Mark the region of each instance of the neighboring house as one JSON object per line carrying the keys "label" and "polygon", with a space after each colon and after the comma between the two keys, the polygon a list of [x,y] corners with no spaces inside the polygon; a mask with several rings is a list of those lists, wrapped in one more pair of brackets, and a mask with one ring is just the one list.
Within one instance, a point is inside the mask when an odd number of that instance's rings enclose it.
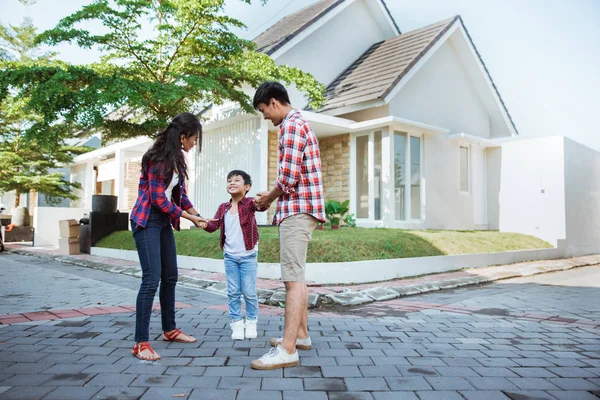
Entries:
{"label": "neighboring house", "polygon": [[[325,198],[349,200],[359,226],[428,229],[499,229],[501,142],[518,134],[503,102],[460,17],[456,17],[402,34],[382,0],[322,0],[282,19],[255,39],[258,49],[271,56],[277,63],[296,67],[310,73],[327,86],[325,104],[321,110],[306,110],[306,99],[294,87],[290,88],[292,104],[301,109],[315,131],[320,142]],[[247,114],[231,103],[213,107],[204,114],[203,152],[190,157],[191,177],[189,195],[202,215],[210,216],[227,197],[224,183],[227,172],[232,169],[245,169],[255,182],[249,195],[271,188],[277,172],[277,128],[255,114]],[[78,207],[90,207],[92,193],[99,192],[119,195],[119,209],[128,209],[135,199],[140,157],[150,144],[150,139],[140,138],[112,145],[77,157],[72,168],[74,178],[86,188]],[[258,215],[260,224],[270,222],[273,212]]]}

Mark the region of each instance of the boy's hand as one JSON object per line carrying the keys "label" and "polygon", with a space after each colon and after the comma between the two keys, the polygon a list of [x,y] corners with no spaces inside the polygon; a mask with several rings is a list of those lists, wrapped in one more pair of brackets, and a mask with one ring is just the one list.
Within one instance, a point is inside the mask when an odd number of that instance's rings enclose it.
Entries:
{"label": "boy's hand", "polygon": [[209,222],[215,222],[219,220],[213,219],[208,219],[198,216],[193,216],[191,220],[194,224],[196,227],[204,229],[206,228]]}
{"label": "boy's hand", "polygon": [[270,192],[263,192],[257,193],[256,197],[254,201],[257,208],[257,209],[261,210],[265,210],[269,208],[272,201],[269,196],[270,196]]}

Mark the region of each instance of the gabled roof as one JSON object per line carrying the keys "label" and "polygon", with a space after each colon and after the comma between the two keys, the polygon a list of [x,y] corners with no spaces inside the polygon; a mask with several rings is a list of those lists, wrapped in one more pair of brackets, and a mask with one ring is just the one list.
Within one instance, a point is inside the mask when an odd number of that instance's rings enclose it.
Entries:
{"label": "gabled roof", "polygon": [[384,100],[403,78],[419,61],[452,27],[456,23],[460,24],[473,48],[478,60],[481,64],[505,113],[512,128],[518,133],[513,120],[493,81],[460,16],[451,18],[408,32],[375,44],[328,86],[325,95],[325,102],[319,112],[324,112],[371,101]]}
{"label": "gabled roof", "polygon": [[372,100],[383,99],[433,45],[437,42],[459,17],[455,17],[419,29],[408,32],[375,44],[328,86],[325,95],[325,103],[321,111],[327,111]]}
{"label": "gabled roof", "polygon": [[[349,0],[320,0],[313,4],[283,18],[254,39],[258,51],[271,55],[284,45],[336,7]],[[386,6],[385,1],[381,0],[382,4],[389,16],[397,31],[400,32],[397,25]]]}

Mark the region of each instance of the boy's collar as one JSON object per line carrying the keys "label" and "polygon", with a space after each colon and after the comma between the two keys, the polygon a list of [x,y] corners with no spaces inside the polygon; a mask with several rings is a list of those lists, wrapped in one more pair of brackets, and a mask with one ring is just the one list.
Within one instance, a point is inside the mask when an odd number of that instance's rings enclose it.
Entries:
{"label": "boy's collar", "polygon": [[[247,201],[248,198],[246,196],[245,194],[243,198],[239,200],[239,203],[243,203],[242,204]],[[231,204],[233,200],[234,199],[230,198],[229,204]]]}

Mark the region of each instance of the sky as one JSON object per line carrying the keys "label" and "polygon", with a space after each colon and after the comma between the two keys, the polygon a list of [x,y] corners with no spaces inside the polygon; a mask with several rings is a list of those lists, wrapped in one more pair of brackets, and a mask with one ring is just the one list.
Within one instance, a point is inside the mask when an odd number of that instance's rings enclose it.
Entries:
{"label": "sky", "polygon": [[[497,87],[522,138],[563,135],[600,151],[600,126],[595,119],[600,112],[600,0],[386,0],[387,4],[402,33],[457,15],[461,16]],[[256,0],[250,5],[234,0],[227,2],[226,13],[239,19],[247,25],[247,29],[235,32],[242,37],[252,39],[284,16],[315,2],[315,0],[270,0],[264,7]],[[62,18],[79,9],[87,0],[39,0],[34,5],[24,6],[16,0],[0,0],[0,23],[18,25],[25,16],[31,17],[40,31],[51,28]],[[92,50],[83,50],[66,44],[55,48],[65,61],[81,64],[96,60],[99,54]]]}

